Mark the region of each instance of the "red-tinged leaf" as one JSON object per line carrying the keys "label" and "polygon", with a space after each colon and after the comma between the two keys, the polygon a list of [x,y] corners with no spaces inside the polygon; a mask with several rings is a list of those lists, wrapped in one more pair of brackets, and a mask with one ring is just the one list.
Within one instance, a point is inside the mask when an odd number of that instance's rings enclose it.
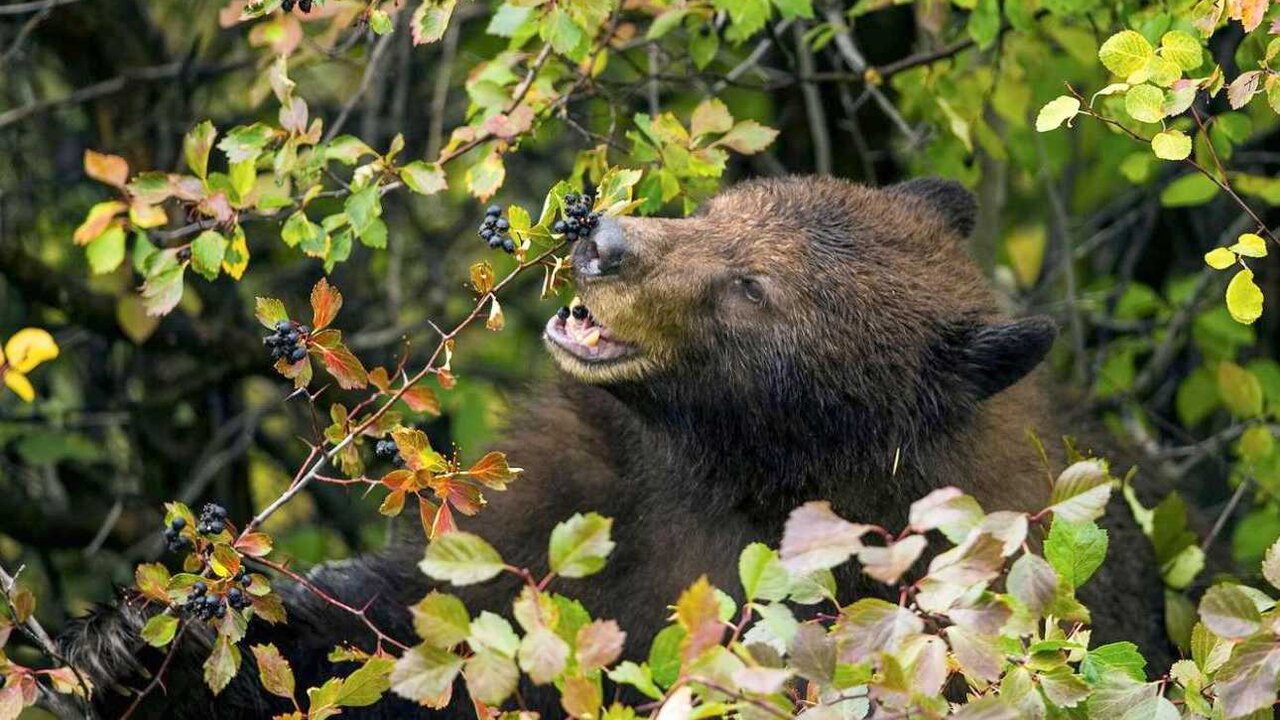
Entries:
{"label": "red-tinged leaf", "polygon": [[289,699],[294,698],[295,688],[295,679],[291,668],[288,662],[273,644],[253,645],[251,649],[255,657],[263,688],[274,695]]}
{"label": "red-tinged leaf", "polygon": [[115,155],[98,153],[86,148],[84,156],[84,167],[86,172],[91,178],[124,190],[128,178],[128,163],[122,158]]}
{"label": "red-tinged leaf", "polygon": [[485,503],[483,496],[478,488],[466,483],[450,480],[445,482],[443,492],[437,491],[437,495],[447,499],[448,503],[464,515],[471,516],[476,515]]}
{"label": "red-tinged leaf", "polygon": [[444,535],[457,531],[457,527],[452,513],[447,504],[442,504],[436,513],[432,523],[429,535],[429,539],[434,540]]}
{"label": "red-tinged leaf", "polygon": [[865,546],[859,552],[859,559],[866,574],[883,583],[890,585],[896,584],[904,573],[908,571],[920,556],[928,543],[922,535],[912,535],[885,547]]}
{"label": "red-tinged leaf", "polygon": [[694,661],[706,650],[719,644],[726,628],[720,619],[720,605],[714,588],[704,575],[680,595],[676,605],[676,617],[679,624],[686,632],[686,637],[682,643],[681,654],[686,663]]}
{"label": "red-tinged leaf", "polygon": [[168,589],[170,574],[166,567],[158,563],[140,564],[135,570],[135,582],[141,594],[149,600],[167,604],[169,600]]}
{"label": "red-tinged leaf", "polygon": [[406,494],[404,490],[395,490],[387,494],[379,508],[379,513],[385,516],[392,517],[398,516],[402,511],[404,506]]}
{"label": "red-tinged leaf", "polygon": [[321,278],[313,288],[310,299],[313,315],[312,325],[315,330],[323,329],[331,323],[341,308],[343,300],[339,291],[330,285],[325,278]]}
{"label": "red-tinged leaf", "polygon": [[126,210],[128,206],[118,201],[105,201],[94,205],[87,214],[84,220],[73,233],[73,241],[78,245],[86,245],[101,235],[118,215]]}
{"label": "red-tinged leaf", "polygon": [[274,367],[281,375],[289,379],[293,380],[296,388],[304,388],[309,384],[313,376],[313,368],[309,357],[305,357],[296,363],[290,363],[284,359],[277,360]]}
{"label": "red-tinged leaf", "polygon": [[255,532],[245,535],[236,541],[235,548],[242,553],[251,557],[264,557],[272,551],[273,544],[272,539],[268,534],[260,532]]}
{"label": "red-tinged leaf", "polygon": [[331,330],[312,335],[311,351],[318,355],[325,368],[338,382],[343,389],[362,389],[368,385],[368,374],[359,360],[341,341],[341,333]]}
{"label": "red-tinged leaf", "polygon": [[420,495],[418,496],[419,506],[419,517],[425,537],[429,540],[433,538],[433,526],[439,510],[438,506]]}
{"label": "red-tinged leaf", "polygon": [[509,114],[499,113],[491,116],[483,123],[483,129],[490,134],[500,138],[508,140],[523,134],[532,127],[534,116],[533,110],[526,105],[520,105]]}
{"label": "red-tinged leaf", "polygon": [[255,301],[255,315],[261,325],[270,330],[274,331],[278,323],[290,320],[287,311],[282,301],[274,298],[257,297]]}
{"label": "red-tinged leaf", "polygon": [[409,389],[403,394],[401,399],[409,406],[412,411],[419,413],[425,413],[435,416],[441,415],[440,404],[438,398],[432,389],[424,385],[418,385]]}
{"label": "red-tinged leaf", "polygon": [[804,574],[815,570],[831,568],[844,562],[862,547],[861,537],[870,530],[870,526],[851,523],[838,516],[832,511],[828,502],[809,502],[792,511],[785,525],[779,553],[784,566],[794,574]]}
{"label": "red-tinged leaf", "polygon": [[446,369],[440,369],[436,374],[440,386],[445,390],[451,390],[456,384],[456,378],[450,370]]}
{"label": "red-tinged leaf", "polygon": [[72,694],[82,697],[86,697],[87,693],[92,693],[93,684],[85,677],[69,667],[57,667],[43,672],[44,676],[49,679],[55,691],[64,694]]}
{"label": "red-tinged leaf", "polygon": [[488,487],[498,490],[505,490],[507,484],[516,478],[519,473],[524,471],[520,468],[513,468],[509,466],[505,454],[497,451],[486,454],[467,471],[469,476]]}
{"label": "red-tinged leaf", "polygon": [[579,665],[583,671],[588,672],[594,669],[606,667],[616,661],[621,655],[626,636],[615,620],[596,620],[580,628],[576,640],[576,654]]}
{"label": "red-tinged leaf", "polygon": [[390,379],[385,368],[380,366],[375,368],[368,373],[369,382],[377,388],[380,392],[385,393],[389,392],[390,388]]}
{"label": "red-tinged leaf", "polygon": [[5,686],[0,689],[0,719],[7,720],[17,720],[26,704],[23,697],[22,690],[17,682],[7,681]]}
{"label": "red-tinged leaf", "polygon": [[1228,87],[1227,92],[1228,101],[1233,110],[1245,106],[1249,101],[1259,90],[1259,85],[1262,78],[1262,72],[1254,70],[1242,73],[1235,78]]}
{"label": "red-tinged leaf", "polygon": [[206,684],[215,695],[219,694],[230,682],[238,671],[241,659],[240,650],[224,637],[219,637],[215,643],[212,651],[204,665],[204,679]]}
{"label": "red-tinged leaf", "polygon": [[1227,13],[1230,18],[1241,22],[1246,33],[1251,32],[1260,25],[1272,0],[1228,0],[1227,7]]}
{"label": "red-tinged leaf", "polygon": [[235,576],[241,568],[241,561],[238,553],[229,545],[222,543],[216,543],[210,556],[210,565],[217,576],[225,578]]}

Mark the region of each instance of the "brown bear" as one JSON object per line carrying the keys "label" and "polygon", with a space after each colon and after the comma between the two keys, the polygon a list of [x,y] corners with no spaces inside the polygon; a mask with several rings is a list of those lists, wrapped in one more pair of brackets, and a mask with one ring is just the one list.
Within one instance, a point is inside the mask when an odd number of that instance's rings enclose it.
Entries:
{"label": "brown bear", "polygon": [[[1001,319],[992,289],[966,251],[965,238],[974,225],[975,203],[970,193],[954,182],[921,179],[879,190],[829,178],[793,177],[747,182],[722,193],[689,219],[608,218],[572,251],[578,289],[590,317],[551,317],[544,335],[563,377],[515,411],[500,446],[526,474],[465,527],[491,540],[509,564],[545,571],[547,538],[553,526],[576,512],[595,511],[612,518],[616,547],[604,572],[584,580],[558,580],[557,589],[581,600],[594,617],[616,618],[628,634],[627,655],[643,657],[681,590],[702,574],[727,592],[735,592],[738,553],[749,542],[777,543],[789,511],[807,500],[824,499],[846,518],[900,528],[910,503],[938,487],[954,485],[976,496],[986,509],[1039,510],[1048,499],[1045,472],[1029,431],[1050,442],[1060,436],[1047,390],[1034,372],[1056,336],[1049,319]],[[1141,645],[1157,668],[1166,660],[1161,585],[1148,544],[1125,514],[1110,513],[1111,559],[1086,587],[1098,641],[1129,639]],[[354,607],[371,601],[374,620],[413,643],[407,611],[431,586],[417,568],[421,544],[406,543],[387,553],[322,566],[310,578]],[[274,641],[292,660],[301,688],[336,673],[325,653],[342,639],[369,644],[364,626],[298,588],[285,589],[291,620],[283,629],[252,623],[249,642]],[[130,700],[111,688],[140,685],[143,668],[154,672],[160,658],[138,654],[136,614],[107,613],[86,621],[69,644],[69,652],[101,689],[98,704],[108,716]],[[256,688],[255,672],[246,671],[216,700],[207,696],[198,678],[202,648],[192,647],[173,661],[167,696],[157,692],[149,702],[170,717],[255,717],[287,707]],[[486,608],[508,614],[518,583],[507,578],[457,590],[473,613]],[[838,575],[841,601],[880,590],[850,567]],[[391,699],[371,709],[344,711],[350,717],[406,717],[413,709]],[[527,699],[558,715],[553,699]]]}

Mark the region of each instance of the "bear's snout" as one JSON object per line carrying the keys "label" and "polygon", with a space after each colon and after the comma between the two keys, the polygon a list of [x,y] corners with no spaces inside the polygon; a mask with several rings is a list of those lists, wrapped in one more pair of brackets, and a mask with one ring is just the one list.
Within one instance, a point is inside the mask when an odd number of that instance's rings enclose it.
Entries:
{"label": "bear's snout", "polygon": [[579,280],[588,280],[618,274],[628,253],[628,241],[623,227],[614,218],[602,217],[596,229],[586,238],[580,240],[574,251],[574,266]]}

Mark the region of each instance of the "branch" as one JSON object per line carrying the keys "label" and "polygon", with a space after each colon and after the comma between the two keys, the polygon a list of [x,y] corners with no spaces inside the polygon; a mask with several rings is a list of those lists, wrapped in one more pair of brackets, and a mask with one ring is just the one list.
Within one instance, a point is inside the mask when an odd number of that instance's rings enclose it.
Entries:
{"label": "branch", "polygon": [[[812,82],[801,82],[801,90],[805,105],[813,147],[815,172],[820,175],[831,175],[832,163],[831,146],[826,117],[818,88]],[[814,71],[814,59],[804,41],[804,29],[799,25],[795,25],[792,30],[795,37],[797,62],[802,76],[811,75]]]}
{"label": "branch", "polygon": [[[825,13],[826,20],[835,30],[834,41],[838,50],[852,70],[858,73],[865,73],[868,67],[867,63],[855,44],[851,28],[846,24],[840,12],[835,9],[828,9]],[[889,118],[907,138],[911,147],[918,145],[919,137],[901,115],[893,104],[875,84],[867,84],[867,90]]]}

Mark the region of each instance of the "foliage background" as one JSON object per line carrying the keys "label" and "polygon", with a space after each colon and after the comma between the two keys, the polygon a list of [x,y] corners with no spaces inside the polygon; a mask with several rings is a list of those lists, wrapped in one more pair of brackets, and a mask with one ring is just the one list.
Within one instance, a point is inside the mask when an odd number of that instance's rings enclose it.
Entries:
{"label": "foliage background", "polygon": [[[1132,447],[1163,488],[1181,491],[1206,520],[1209,549],[1225,547],[1249,569],[1280,534],[1280,455],[1270,437],[1280,384],[1274,311],[1250,327],[1232,321],[1221,300],[1227,277],[1204,267],[1203,253],[1255,228],[1234,202],[1187,188],[1188,169],[1081,115],[1070,132],[1035,133],[1035,113],[1070,83],[1087,96],[1111,81],[1097,50],[1115,30],[1135,26],[1151,37],[1186,24],[1183,2],[864,2],[851,7],[817,5],[811,19],[774,13],[764,28],[736,44],[727,35],[704,70],[688,62],[702,23],[688,22],[651,44],[640,35],[670,3],[626,3],[639,33],[614,52],[588,95],[569,105],[568,120],[546,123],[509,158],[498,201],[537,210],[548,187],[574,173],[603,138],[618,144],[610,159],[627,165],[627,131],[634,113],[674,112],[682,121],[710,94],[724,100],[735,119],[753,119],[780,132],[766,152],[731,158],[723,178],[819,171],[878,185],[928,173],[961,179],[978,193],[982,207],[973,253],[1009,295],[1011,311],[1051,313],[1065,329],[1053,362],[1064,383]],[[183,134],[205,118],[224,128],[277,117],[266,71],[284,42],[297,92],[318,116],[382,150],[402,133],[406,158],[433,158],[476,106],[465,87],[475,68],[508,45],[486,31],[494,9],[486,3],[463,3],[441,41],[417,46],[407,28],[409,12],[391,14],[397,32],[378,36],[360,19],[380,4],[331,0],[294,28],[275,21],[236,23],[238,3],[61,0],[0,7],[0,339],[27,325],[53,330],[63,353],[32,376],[39,398],[30,405],[0,394],[0,559],[38,593],[40,619],[53,630],[132,579],[133,565],[158,555],[163,499],[218,500],[244,518],[279,494],[307,451],[297,436],[313,423],[304,404],[281,402],[288,390],[272,370],[251,312],[254,295],[273,295],[300,309],[323,267],[278,240],[279,219],[248,224],[253,266],[242,282],[189,280],[179,309],[158,321],[145,317],[135,296],[140,278],[129,265],[95,276],[71,235],[105,188],[83,172],[85,149],[119,154],[134,168],[181,169]],[[404,349],[421,354],[433,347],[432,322],[451,322],[471,309],[474,294],[464,285],[471,262],[492,255],[473,234],[485,206],[470,196],[461,167],[449,169],[450,190],[427,198],[402,191],[384,197],[387,250],[359,246],[329,275],[344,292],[349,345],[369,361],[393,365]],[[442,416],[418,418],[435,446],[476,458],[507,416],[507,396],[551,371],[538,337],[557,300],[538,301],[538,278],[529,275],[505,303],[505,331],[468,330],[453,366],[458,386],[441,394]],[[375,498],[326,484],[313,487],[268,523],[282,553],[309,564],[378,548],[405,519],[382,519]],[[1213,122],[1207,132],[1249,206],[1270,223],[1280,190],[1272,177],[1280,160],[1273,107],[1260,100],[1235,111],[1222,93],[1196,105]],[[1264,57],[1266,36],[1226,26],[1208,45],[1229,80]],[[1252,266],[1266,297],[1280,297],[1280,275],[1263,259]],[[1246,380],[1223,379],[1220,360],[1248,368]],[[1197,135],[1195,156],[1208,163],[1204,138]],[[679,215],[678,199],[659,210]]]}

